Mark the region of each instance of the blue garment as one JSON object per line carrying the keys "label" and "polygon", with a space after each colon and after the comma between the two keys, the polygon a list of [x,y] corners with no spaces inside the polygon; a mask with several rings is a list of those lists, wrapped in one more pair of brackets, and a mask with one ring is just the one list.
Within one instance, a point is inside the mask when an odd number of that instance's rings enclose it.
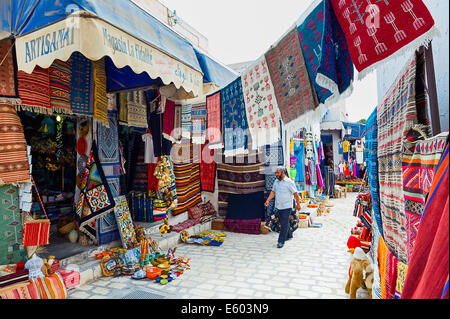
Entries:
{"label": "blue garment", "polygon": [[304,154],[304,143],[295,143],[294,146],[294,154],[296,158],[295,168],[296,170],[296,174],[295,181],[298,182],[305,182],[305,175]]}
{"label": "blue garment", "polygon": [[343,141],[339,142],[339,154],[342,155],[343,155],[343,142],[341,142]]}
{"label": "blue garment", "polygon": [[294,181],[286,177],[282,181],[278,180],[279,179],[275,180],[272,190],[275,194],[275,207],[277,210],[292,209],[293,203],[293,196],[297,191]]}

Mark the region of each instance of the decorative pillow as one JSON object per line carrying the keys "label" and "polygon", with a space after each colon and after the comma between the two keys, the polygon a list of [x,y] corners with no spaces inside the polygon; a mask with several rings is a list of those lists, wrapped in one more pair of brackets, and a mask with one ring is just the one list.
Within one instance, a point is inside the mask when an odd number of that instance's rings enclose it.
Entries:
{"label": "decorative pillow", "polygon": [[205,216],[206,215],[215,215],[216,213],[216,211],[210,201],[207,202],[207,203],[203,205],[204,207]]}
{"label": "decorative pillow", "polygon": [[24,283],[11,286],[13,288],[9,290],[4,289],[0,291],[0,299],[41,299],[40,296],[39,290],[35,283],[30,280],[28,283]]}
{"label": "decorative pillow", "polygon": [[64,283],[63,279],[59,273],[55,273],[47,277],[32,279],[33,283],[39,288],[40,294],[41,299],[67,299],[67,289]]}
{"label": "decorative pillow", "polygon": [[204,216],[203,205],[199,205],[195,206],[188,208],[188,213],[189,219],[198,219]]}

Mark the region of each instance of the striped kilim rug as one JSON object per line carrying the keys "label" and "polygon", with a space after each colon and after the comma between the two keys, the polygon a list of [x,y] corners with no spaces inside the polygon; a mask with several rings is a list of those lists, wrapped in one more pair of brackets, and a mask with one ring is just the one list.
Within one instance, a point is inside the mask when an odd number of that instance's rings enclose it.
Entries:
{"label": "striped kilim rug", "polygon": [[[424,88],[421,84],[424,73],[424,55],[416,53],[408,62],[388,92],[383,103],[377,108],[378,140],[379,178],[380,190],[380,209],[382,217],[384,239],[391,252],[403,263],[408,263],[407,234],[407,220],[405,212],[405,200],[403,188],[402,167],[402,145],[412,127],[419,124],[427,124],[427,103]],[[423,129],[426,134],[428,129]]]}

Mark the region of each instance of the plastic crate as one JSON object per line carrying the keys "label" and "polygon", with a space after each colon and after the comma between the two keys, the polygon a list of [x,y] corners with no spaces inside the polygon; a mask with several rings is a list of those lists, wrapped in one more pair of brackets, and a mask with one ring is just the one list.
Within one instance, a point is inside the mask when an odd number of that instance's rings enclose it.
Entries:
{"label": "plastic crate", "polygon": [[76,287],[80,285],[80,273],[76,271],[64,269],[59,269],[58,271],[61,275],[63,279],[65,285],[67,289],[75,288]]}

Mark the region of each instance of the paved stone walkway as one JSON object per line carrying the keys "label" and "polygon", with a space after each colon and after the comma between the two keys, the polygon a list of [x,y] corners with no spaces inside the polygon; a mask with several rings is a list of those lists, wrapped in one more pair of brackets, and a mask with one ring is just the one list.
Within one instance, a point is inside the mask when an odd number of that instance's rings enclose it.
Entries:
{"label": "paved stone walkway", "polygon": [[[168,285],[163,286],[147,280],[135,281],[126,277],[100,279],[68,292],[70,299],[121,299],[125,298],[212,299],[345,299],[349,297],[343,292],[348,276],[348,270],[350,259],[346,244],[352,227],[356,225],[356,219],[352,214],[357,193],[350,193],[347,199],[332,200],[335,204],[328,216],[316,217],[313,222],[324,224],[322,228],[297,229],[293,239],[287,242],[283,249],[276,248],[278,234],[272,233],[265,235],[252,235],[229,233],[221,247],[214,247],[180,244],[176,252],[177,256],[192,258],[191,269]],[[361,299],[368,299],[367,290],[359,289],[357,297]]]}

